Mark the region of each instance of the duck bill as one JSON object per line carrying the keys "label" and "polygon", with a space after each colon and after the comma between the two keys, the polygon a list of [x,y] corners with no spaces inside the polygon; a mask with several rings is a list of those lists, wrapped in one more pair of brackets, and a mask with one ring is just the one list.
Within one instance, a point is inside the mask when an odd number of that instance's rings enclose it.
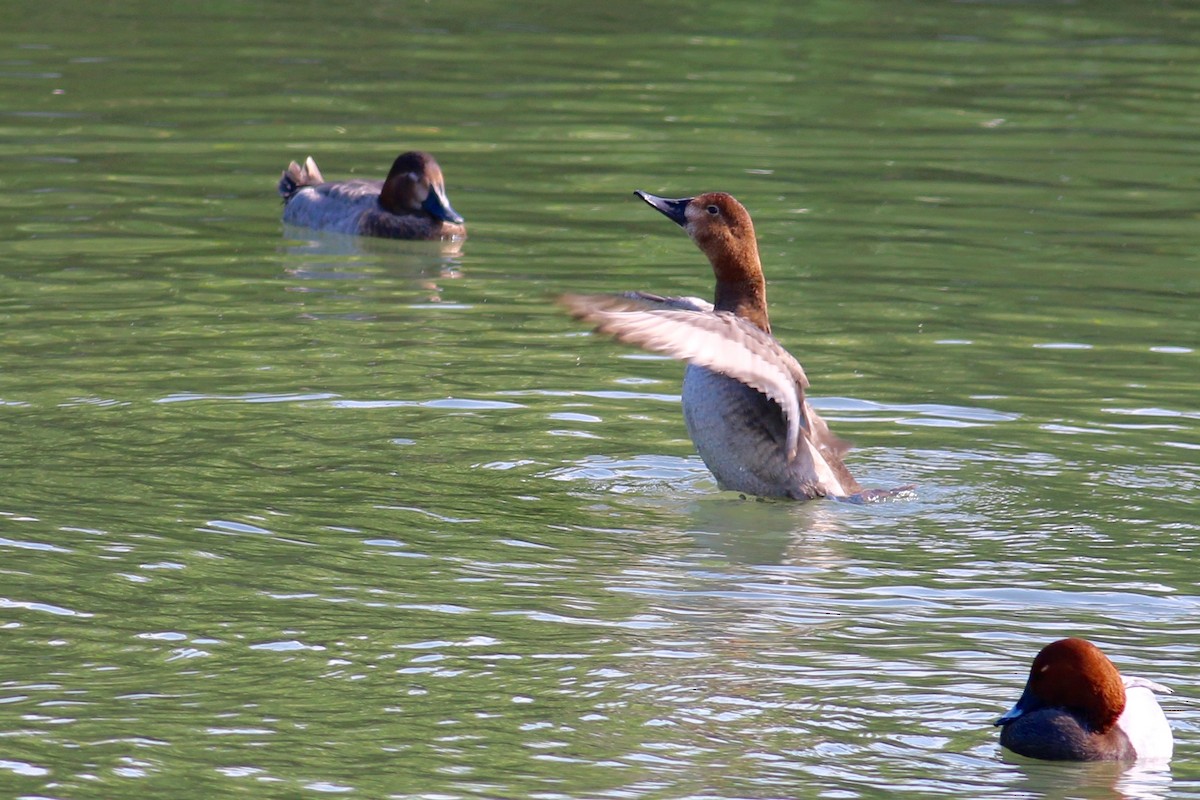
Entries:
{"label": "duck bill", "polygon": [[442,221],[460,224],[465,220],[451,207],[443,187],[439,185],[430,186],[430,190],[422,206],[423,209]]}
{"label": "duck bill", "polygon": [[1016,704],[1011,709],[994,721],[993,726],[1003,726],[1020,717],[1023,712]]}
{"label": "duck bill", "polygon": [[994,722],[993,725],[998,726],[1003,726],[1017,719],[1031,709],[1030,707],[1034,702],[1027,686],[1018,700],[1011,708]]}
{"label": "duck bill", "polygon": [[686,227],[686,208],[693,198],[689,197],[676,199],[671,199],[659,197],[637,189],[634,194],[651,206],[682,227]]}

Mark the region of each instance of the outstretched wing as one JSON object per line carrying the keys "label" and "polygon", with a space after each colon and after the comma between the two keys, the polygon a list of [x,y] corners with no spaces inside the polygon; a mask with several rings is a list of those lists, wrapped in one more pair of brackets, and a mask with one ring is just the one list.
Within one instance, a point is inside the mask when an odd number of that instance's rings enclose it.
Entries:
{"label": "outstretched wing", "polygon": [[[712,306],[695,298],[666,298],[639,293],[622,295],[564,295],[559,300],[575,317],[594,324],[597,331],[610,335],[621,341],[705,367],[733,378],[765,394],[781,406],[787,426],[787,455],[792,460],[798,451],[801,426],[811,432],[804,393],[809,383],[801,366],[771,335],[732,313],[712,310]],[[822,422],[823,433],[831,438],[829,444],[839,449],[840,441],[830,435]]]}

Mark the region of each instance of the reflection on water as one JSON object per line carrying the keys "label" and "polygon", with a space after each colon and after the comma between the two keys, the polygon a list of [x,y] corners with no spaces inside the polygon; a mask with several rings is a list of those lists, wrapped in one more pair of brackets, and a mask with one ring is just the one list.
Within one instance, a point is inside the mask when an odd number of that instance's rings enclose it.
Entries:
{"label": "reflection on water", "polygon": [[1151,763],[1120,764],[1114,763],[1049,764],[1006,754],[1006,760],[1011,761],[1019,772],[1021,780],[1014,788],[1041,797],[1081,797],[1099,800],[1154,800],[1171,796],[1172,778],[1169,766]]}
{"label": "reflection on water", "polygon": [[[284,252],[293,255],[351,256],[367,254],[393,259],[416,261],[423,256],[427,258],[435,254],[449,262],[461,255],[465,244],[465,239],[412,242],[337,234],[284,224],[282,228],[285,241]],[[334,258],[333,263],[341,263],[346,259]]]}
{"label": "reflection on water", "polygon": [[[314,231],[284,224],[284,236],[287,241],[281,251],[290,256],[285,273],[303,281],[370,281],[378,272],[382,262],[386,262],[388,274],[394,277],[406,277],[411,280],[416,302],[442,303],[445,297],[441,282],[461,279],[463,241],[403,242]],[[292,288],[293,291],[323,292],[318,288],[303,285]],[[346,312],[341,318],[356,318],[353,312]]]}

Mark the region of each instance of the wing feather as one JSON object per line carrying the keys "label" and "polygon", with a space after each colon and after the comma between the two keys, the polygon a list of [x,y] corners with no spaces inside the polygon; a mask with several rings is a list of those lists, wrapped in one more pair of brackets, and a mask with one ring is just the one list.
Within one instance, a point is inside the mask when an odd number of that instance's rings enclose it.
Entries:
{"label": "wing feather", "polygon": [[[612,336],[620,341],[706,367],[735,379],[765,394],[781,406],[787,426],[787,452],[790,460],[798,453],[801,426],[812,434],[809,423],[809,410],[803,396],[809,382],[800,364],[771,335],[732,313],[712,310],[712,306],[695,298],[666,298],[639,293],[623,295],[564,295],[559,300],[576,318],[592,323],[598,331]],[[821,422],[823,433],[836,441]]]}

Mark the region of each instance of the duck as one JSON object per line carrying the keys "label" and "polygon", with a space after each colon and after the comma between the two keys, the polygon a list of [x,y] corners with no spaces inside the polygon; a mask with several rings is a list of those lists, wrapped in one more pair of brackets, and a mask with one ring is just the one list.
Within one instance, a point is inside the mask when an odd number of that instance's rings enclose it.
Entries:
{"label": "duck", "polygon": [[284,203],[283,219],[285,223],[338,233],[408,240],[443,240],[465,238],[464,218],[454,210],[447,197],[441,168],[430,153],[410,150],[397,156],[385,181],[352,180],[337,182],[326,182],[312,157],[308,157],[303,167],[293,160],[283,172],[277,187]]}
{"label": "duck", "polygon": [[721,489],[767,498],[806,500],[827,497],[856,502],[882,499],[903,490],[863,489],[841,460],[851,446],[833,434],[805,397],[809,382],[800,363],[771,334],[765,283],[752,218],[743,205],[729,193],[711,192],[672,200],[639,190],[633,194],[683,228],[709,260],[715,277],[714,303],[695,297],[666,297],[640,291],[598,295],[564,294],[558,300],[570,314],[620,341],[686,361],[681,397],[684,421],[692,442]]}
{"label": "duck", "polygon": [[1085,639],[1071,637],[1048,644],[1035,656],[1023,693],[1013,707],[993,723],[1001,727],[1000,744],[1015,753],[1036,759],[1070,761],[1104,761],[1169,760],[1174,750],[1171,729],[1154,693],[1168,694],[1172,690],[1147,679],[1122,675],[1100,648]]}

